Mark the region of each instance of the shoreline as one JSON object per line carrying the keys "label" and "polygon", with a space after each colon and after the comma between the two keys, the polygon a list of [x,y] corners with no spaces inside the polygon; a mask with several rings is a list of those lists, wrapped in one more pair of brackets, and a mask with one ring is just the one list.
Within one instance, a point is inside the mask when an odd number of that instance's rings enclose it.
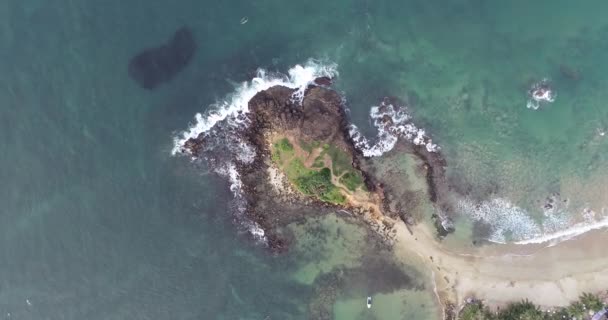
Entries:
{"label": "shoreline", "polygon": [[521,245],[544,244],[549,243],[548,247],[549,246],[553,246],[565,241],[573,240],[580,236],[581,236],[592,231],[601,230],[605,230],[608,226],[608,218],[604,218],[604,219],[590,223],[586,223],[584,222],[575,224],[563,230],[541,236],[539,237],[526,240],[516,241],[515,244]]}
{"label": "shoreline", "polygon": [[[213,152],[213,147],[224,146],[227,139],[239,133],[238,148],[223,150],[235,160],[229,163],[236,173],[236,179],[242,185],[243,200],[247,200],[242,214],[266,232],[263,235],[271,249],[279,253],[289,246],[279,235],[273,232],[277,227],[300,217],[299,209],[310,208],[320,211],[336,209],[354,210],[393,245],[396,257],[405,264],[423,267],[431,272],[435,291],[444,315],[454,312],[470,297],[482,300],[492,308],[524,299],[544,307],[564,306],[575,300],[584,292],[597,292],[605,289],[608,282],[608,258],[601,244],[608,239],[608,232],[604,229],[593,230],[577,235],[581,228],[555,235],[540,243],[491,244],[480,247],[449,248],[437,238],[444,237],[453,229],[451,218],[442,213],[451,211],[452,205],[449,200],[450,189],[445,176],[446,161],[423,130],[403,121],[409,119],[390,104],[382,104],[376,111],[378,132],[395,132],[389,149],[383,148],[382,154],[394,148],[400,132],[414,157],[425,188],[426,200],[434,209],[435,226],[422,220],[416,223],[399,201],[405,193],[388,198],[384,191],[388,185],[379,177],[371,176],[361,165],[359,156],[367,157],[358,146],[377,151],[363,136],[359,136],[348,121],[339,96],[325,84],[331,84],[331,77],[293,80],[294,88],[284,81],[267,79],[261,73],[259,88],[242,87],[247,99],[236,99],[238,103],[227,104],[222,114],[205,120],[197,114],[197,124],[175,139],[177,150],[195,157],[200,154]],[[364,201],[342,204],[343,200],[330,202],[312,197],[281,199],[269,195],[266,191],[277,190],[281,183],[276,172],[269,170],[272,162],[272,144],[267,135],[296,130],[290,145],[315,142],[336,145],[352,159],[351,165],[356,172],[361,172],[370,197]],[[218,174],[224,169],[225,155],[221,153],[209,159],[216,162]],[[323,160],[323,170],[330,172],[334,159]],[[324,184],[311,189],[326,192],[330,187]],[[238,158],[247,150],[251,156],[245,159]],[[206,133],[217,124],[222,130]],[[330,175],[330,185],[334,186],[337,178]],[[288,209],[289,213],[278,214],[278,208]],[[553,245],[551,241],[571,238]]]}
{"label": "shoreline", "polygon": [[396,224],[395,257],[406,263],[412,263],[411,258],[417,259],[434,274],[434,282],[442,307],[451,302],[458,308],[471,296],[481,300],[490,307],[500,307],[512,302],[526,299],[544,308],[549,308],[565,306],[586,292],[598,292],[606,289],[608,281],[608,255],[603,247],[608,238],[608,230],[594,230],[554,246],[505,244],[496,244],[472,249],[468,252],[456,252],[446,249],[434,236],[428,225],[422,224],[412,227],[413,235],[408,231],[404,224]]}

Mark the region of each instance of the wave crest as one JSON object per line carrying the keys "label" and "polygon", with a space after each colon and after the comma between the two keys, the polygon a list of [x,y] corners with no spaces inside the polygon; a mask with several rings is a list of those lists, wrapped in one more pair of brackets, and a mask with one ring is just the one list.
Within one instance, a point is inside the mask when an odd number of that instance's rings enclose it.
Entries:
{"label": "wave crest", "polygon": [[[338,74],[336,64],[323,64],[315,60],[310,60],[303,65],[297,65],[290,69],[286,75],[268,72],[258,68],[256,76],[250,81],[244,82],[235,88],[235,91],[223,100],[211,105],[205,113],[197,113],[193,124],[186,130],[174,135],[172,155],[187,154],[194,159],[203,158],[217,174],[225,177],[229,180],[234,199],[232,204],[235,217],[240,226],[244,227],[255,239],[266,242],[265,232],[260,225],[246,217],[247,203],[242,189],[243,185],[236,163],[248,164],[252,163],[256,155],[255,147],[243,139],[239,132],[248,126],[246,115],[249,111],[248,102],[259,92],[279,85],[295,89],[292,99],[296,104],[301,104],[306,90],[317,78],[335,78]],[[195,154],[191,154],[185,146],[190,139],[204,140],[201,149]]]}
{"label": "wave crest", "polygon": [[391,103],[384,101],[378,106],[373,106],[370,110],[370,117],[378,132],[373,144],[364,136],[360,132],[357,126],[353,124],[350,125],[349,133],[356,147],[362,152],[365,157],[377,157],[393,149],[399,138],[403,138],[416,145],[423,145],[428,152],[437,152],[441,148],[433,143],[431,138],[427,136],[424,129],[416,127],[411,121],[412,117],[405,112],[405,107],[396,107]]}
{"label": "wave crest", "polygon": [[533,219],[526,210],[514,205],[505,199],[497,198],[479,203],[464,199],[458,202],[457,208],[461,213],[465,213],[474,220],[488,224],[492,228],[488,240],[496,243],[533,244],[547,243],[554,245],[562,241],[568,240],[592,230],[608,227],[608,217],[599,215],[588,209],[583,210],[579,219],[564,211],[545,211],[543,217],[539,219]]}
{"label": "wave crest", "polygon": [[195,116],[195,122],[188,129],[177,134],[173,139],[174,143],[172,154],[174,155],[185,152],[184,144],[191,138],[197,138],[202,134],[209,132],[217,123],[226,120],[233,125],[238,126],[244,123],[246,118],[243,115],[249,112],[248,103],[258,92],[269,89],[274,86],[280,85],[288,87],[293,89],[297,89],[292,98],[297,102],[301,104],[306,88],[313,83],[316,78],[324,77],[333,78],[338,75],[336,64],[323,64],[315,60],[311,59],[303,65],[297,65],[288,70],[288,75],[284,75],[275,73],[270,73],[263,69],[258,69],[255,77],[250,81],[241,83],[235,90],[235,91],[223,100],[211,105],[205,113],[197,113]]}

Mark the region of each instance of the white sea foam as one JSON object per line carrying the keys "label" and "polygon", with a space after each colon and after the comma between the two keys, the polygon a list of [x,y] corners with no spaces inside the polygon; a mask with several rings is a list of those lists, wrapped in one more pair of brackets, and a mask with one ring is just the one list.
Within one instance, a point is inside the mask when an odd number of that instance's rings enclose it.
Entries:
{"label": "white sea foam", "polygon": [[404,107],[397,107],[383,101],[380,106],[375,106],[370,109],[370,117],[373,121],[373,125],[377,128],[378,133],[373,144],[364,136],[360,132],[353,123],[349,129],[349,133],[354,142],[355,146],[361,151],[365,157],[377,157],[393,149],[399,138],[403,138],[417,145],[424,145],[429,152],[437,152],[439,148],[426,134],[425,130],[417,127],[411,122],[411,116],[406,113]]}
{"label": "white sea foam", "polygon": [[532,88],[528,92],[529,99],[526,104],[527,109],[538,110],[543,103],[551,103],[555,101],[556,96],[555,92],[551,88],[550,81],[546,78],[537,83],[533,84]]}
{"label": "white sea foam", "polygon": [[297,89],[293,97],[294,101],[301,103],[306,89],[316,78],[321,77],[335,78],[338,74],[336,64],[323,64],[314,60],[310,60],[303,65],[297,65],[288,71],[288,75],[274,74],[268,72],[262,69],[259,69],[255,78],[238,86],[233,93],[224,99],[209,107],[207,112],[203,113],[196,113],[194,122],[189,129],[178,134],[174,138],[174,146],[172,150],[173,155],[183,152],[185,142],[191,138],[196,138],[202,133],[208,132],[219,122],[227,119],[231,122],[237,125],[244,121],[240,115],[247,113],[249,111],[248,102],[259,92],[270,88],[274,86],[280,85],[295,89]]}
{"label": "white sea foam", "polygon": [[464,213],[466,213],[475,220],[489,224],[491,227],[491,233],[488,240],[493,242],[502,243],[507,243],[507,235],[514,239],[526,239],[540,236],[543,233],[541,227],[522,209],[503,199],[497,198],[492,200],[479,203],[475,203],[469,200],[461,200],[458,204],[458,209]]}
{"label": "white sea foam", "polygon": [[[250,234],[258,240],[266,242],[265,232],[257,223],[248,219],[245,215],[247,204],[243,194],[243,185],[235,161],[246,164],[252,162],[255,158],[256,152],[254,147],[237,134],[237,129],[247,124],[245,114],[249,111],[248,102],[259,92],[280,85],[296,89],[291,99],[296,103],[301,104],[304,97],[305,90],[316,78],[325,77],[333,78],[337,76],[336,64],[323,64],[317,61],[310,60],[303,65],[297,65],[288,71],[288,75],[272,74],[264,70],[259,69],[255,78],[238,86],[233,93],[224,99],[209,107],[207,112],[195,114],[195,122],[189,129],[178,134],[174,138],[173,155],[185,152],[184,144],[190,139],[199,137],[203,133],[207,139],[204,148],[205,158],[217,173],[225,177],[229,180],[231,190],[234,196],[234,213],[241,226],[247,229]],[[194,158],[199,155],[190,155]]]}
{"label": "white sea foam", "polygon": [[257,223],[253,222],[251,222],[249,227],[248,229],[252,236],[258,240],[263,241],[265,242],[266,240],[265,232]]}
{"label": "white sea foam", "polygon": [[539,221],[531,218],[528,212],[521,208],[513,205],[507,200],[500,198],[496,198],[489,201],[475,203],[469,200],[460,200],[458,206],[459,211],[467,214],[475,220],[487,223],[491,228],[491,233],[488,240],[497,243],[507,243],[507,237],[515,244],[532,244],[549,243],[550,246],[573,238],[589,231],[608,227],[608,217],[599,217],[593,212],[586,208],[580,215],[583,220],[578,222],[572,215],[565,212],[545,212],[544,218]]}
{"label": "white sea foam", "polygon": [[604,218],[598,221],[594,220],[593,222],[586,221],[577,223],[565,229],[561,230],[551,233],[545,234],[541,236],[529,239],[514,242],[517,244],[536,244],[550,242],[554,245],[555,244],[564,241],[572,239],[587,232],[608,227],[608,217],[604,217]]}
{"label": "white sea foam", "polygon": [[543,223],[540,223],[530,217],[530,215],[523,209],[517,206],[511,204],[508,200],[497,198],[489,201],[485,201],[481,203],[474,203],[465,199],[459,203],[460,210],[467,212],[473,219],[487,223],[491,226],[491,234],[489,238],[490,241],[500,243],[506,243],[508,238],[517,241],[522,241],[528,239],[538,238],[548,231],[557,230],[560,228],[566,227],[568,222],[564,215],[553,214],[546,217]]}
{"label": "white sea foam", "polygon": [[234,151],[236,159],[241,162],[247,164],[252,163],[255,158],[256,152],[255,147],[251,144],[245,141],[239,136],[234,136],[235,141],[234,146],[235,146]]}
{"label": "white sea foam", "polygon": [[215,170],[217,173],[226,177],[227,177],[230,183],[230,189],[235,197],[240,197],[242,190],[242,183],[239,172],[237,171],[236,166],[232,163],[227,163],[224,167],[220,167]]}
{"label": "white sea foam", "polygon": [[244,216],[246,208],[246,201],[243,195],[242,187],[243,185],[238,171],[234,163],[227,163],[223,166],[219,167],[214,170],[219,174],[228,178],[230,185],[230,189],[234,195],[235,213],[242,227],[243,227],[257,240],[266,243],[265,231],[255,222],[248,219]]}

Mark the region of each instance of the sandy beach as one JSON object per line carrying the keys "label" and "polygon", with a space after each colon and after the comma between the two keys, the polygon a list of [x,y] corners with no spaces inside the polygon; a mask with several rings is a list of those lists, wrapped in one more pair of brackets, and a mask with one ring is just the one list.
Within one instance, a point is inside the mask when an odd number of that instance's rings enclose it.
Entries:
{"label": "sandy beach", "polygon": [[417,259],[430,269],[437,289],[437,293],[442,303],[451,302],[460,305],[469,297],[475,297],[482,300],[491,307],[501,306],[509,302],[527,299],[539,305],[547,308],[566,305],[577,298],[584,292],[598,292],[606,289],[608,282],[608,250],[604,247],[608,240],[608,231],[604,229],[589,232],[571,240],[565,241],[550,247],[545,244],[523,245],[489,245],[473,249],[468,252],[457,252],[448,249],[436,240],[432,231],[428,226],[421,224],[412,228],[412,235],[402,223],[396,223],[397,234],[395,248],[396,255],[405,262],[411,263],[413,259]]}

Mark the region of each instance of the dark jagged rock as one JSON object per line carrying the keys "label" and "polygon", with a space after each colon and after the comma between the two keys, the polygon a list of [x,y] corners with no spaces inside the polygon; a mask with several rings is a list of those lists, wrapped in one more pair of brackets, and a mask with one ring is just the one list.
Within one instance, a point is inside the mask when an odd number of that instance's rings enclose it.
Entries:
{"label": "dark jagged rock", "polygon": [[262,129],[275,131],[290,130],[298,130],[301,137],[311,141],[323,141],[336,146],[351,154],[355,151],[347,137],[348,125],[341,97],[334,91],[320,87],[312,87],[307,91],[301,106],[293,103],[291,98],[295,90],[284,87],[277,86],[256,94],[249,103],[250,111],[249,116],[253,123],[252,126],[258,130]]}
{"label": "dark jagged rock", "polygon": [[131,78],[135,81],[142,87],[150,90],[154,89],[159,85],[172,79],[190,63],[196,51],[196,44],[192,33],[190,29],[186,27],[182,27],[176,31],[168,42],[157,47],[145,49],[131,59],[128,68],[128,72]]}
{"label": "dark jagged rock", "polygon": [[422,160],[424,164],[425,177],[428,189],[429,200],[434,204],[437,209],[437,213],[432,215],[438,236],[442,238],[455,231],[454,225],[448,214],[453,211],[451,203],[442,200],[448,198],[447,195],[449,191],[445,171],[447,165],[445,159],[438,153],[430,153],[421,146],[414,146],[414,153],[418,158]]}

